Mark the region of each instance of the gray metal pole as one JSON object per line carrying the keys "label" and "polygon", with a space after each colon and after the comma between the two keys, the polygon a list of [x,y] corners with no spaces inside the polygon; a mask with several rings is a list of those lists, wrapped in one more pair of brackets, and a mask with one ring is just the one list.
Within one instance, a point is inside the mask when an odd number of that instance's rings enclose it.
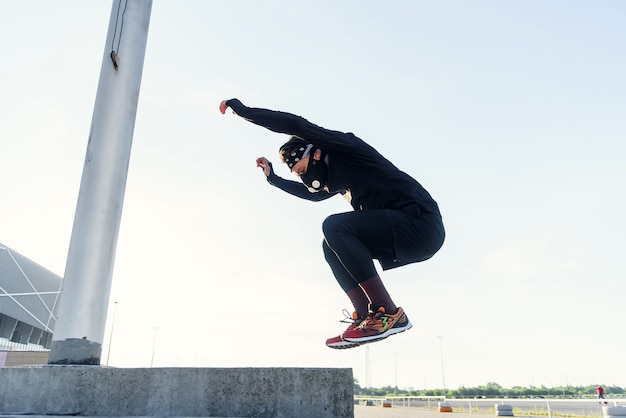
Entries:
{"label": "gray metal pole", "polygon": [[115,254],[124,197],[143,66],[152,4],[152,0],[114,0],[102,64],[71,238],[49,359],[48,364],[100,365]]}

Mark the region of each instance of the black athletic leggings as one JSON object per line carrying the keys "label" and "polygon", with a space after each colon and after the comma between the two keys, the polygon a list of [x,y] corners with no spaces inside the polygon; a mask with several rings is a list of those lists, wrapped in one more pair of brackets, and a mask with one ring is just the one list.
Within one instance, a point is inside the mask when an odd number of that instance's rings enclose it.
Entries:
{"label": "black athletic leggings", "polygon": [[335,277],[342,288],[346,293],[355,288],[358,284],[371,278],[377,274],[373,260],[382,257],[393,256],[394,252],[392,230],[388,219],[385,210],[362,210],[331,215],[325,219],[322,225],[324,236],[323,248],[325,257]]}

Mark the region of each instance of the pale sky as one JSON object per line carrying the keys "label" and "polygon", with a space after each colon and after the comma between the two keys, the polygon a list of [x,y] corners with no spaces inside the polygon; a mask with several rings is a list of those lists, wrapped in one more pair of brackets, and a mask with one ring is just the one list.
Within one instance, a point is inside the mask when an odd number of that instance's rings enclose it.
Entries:
{"label": "pale sky", "polygon": [[[495,382],[504,386],[594,384],[626,386],[624,307],[626,296],[624,189],[626,145],[626,3],[622,1],[370,1],[154,1],[102,358],[114,367],[184,366],[219,367],[351,367],[361,385],[433,388],[471,386]],[[1,189],[0,242],[58,274],[63,275],[111,9],[111,1],[34,1],[2,2],[0,85],[0,165]],[[381,274],[395,302],[406,310],[414,329],[375,344],[342,351],[328,349],[323,342],[341,331],[342,308],[352,309],[323,259],[321,223],[327,215],[352,209],[341,197],[317,204],[294,198],[268,185],[254,162],[261,155],[273,160],[278,175],[295,179],[277,160],[277,149],[287,138],[218,111],[220,100],[235,97],[248,105],[292,112],[326,128],[353,132],[423,184],[441,205],[448,239],[434,259]]]}

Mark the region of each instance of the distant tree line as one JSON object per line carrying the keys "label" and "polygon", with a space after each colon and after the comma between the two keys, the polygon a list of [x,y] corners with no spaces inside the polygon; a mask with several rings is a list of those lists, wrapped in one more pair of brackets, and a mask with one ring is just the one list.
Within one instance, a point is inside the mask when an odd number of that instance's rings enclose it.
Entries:
{"label": "distant tree line", "polygon": [[[389,386],[378,388],[362,388],[356,379],[354,381],[354,394],[361,396],[444,396],[454,398],[496,398],[500,397],[517,398],[573,398],[596,397],[595,389],[597,385],[577,386],[569,386],[547,387],[542,385],[538,387],[534,386],[525,387],[517,386],[510,388],[505,388],[495,382],[490,382],[483,386],[471,387],[466,387],[462,386],[456,389],[447,389],[444,394],[444,389],[407,390]],[[625,392],[622,387],[606,385],[602,385],[606,397],[623,397]]]}

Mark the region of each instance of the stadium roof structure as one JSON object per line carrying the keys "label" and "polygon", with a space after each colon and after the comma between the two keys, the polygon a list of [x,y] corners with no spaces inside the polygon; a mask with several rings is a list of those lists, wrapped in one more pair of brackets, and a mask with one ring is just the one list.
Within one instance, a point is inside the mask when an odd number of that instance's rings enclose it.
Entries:
{"label": "stadium roof structure", "polygon": [[0,348],[33,350],[42,349],[49,349],[55,322],[55,311],[61,290],[62,278],[20,254],[0,243]]}

